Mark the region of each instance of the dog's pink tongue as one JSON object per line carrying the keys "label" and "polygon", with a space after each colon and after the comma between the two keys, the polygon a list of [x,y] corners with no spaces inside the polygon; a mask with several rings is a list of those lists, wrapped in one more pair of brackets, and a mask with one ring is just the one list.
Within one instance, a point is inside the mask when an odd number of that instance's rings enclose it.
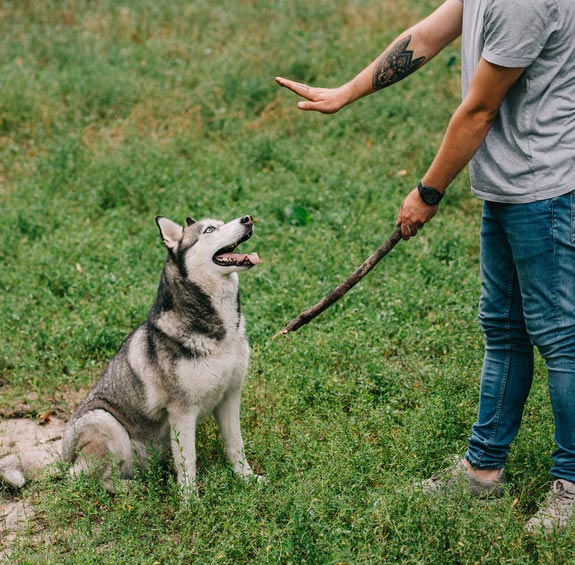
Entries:
{"label": "dog's pink tongue", "polygon": [[243,254],[233,253],[223,254],[218,257],[219,260],[227,262],[232,262],[237,264],[248,263],[255,265],[260,264],[261,260],[256,252],[249,254]]}
{"label": "dog's pink tongue", "polygon": [[259,264],[261,261],[256,251],[248,255],[245,255],[245,259],[249,261],[251,264],[255,265]]}

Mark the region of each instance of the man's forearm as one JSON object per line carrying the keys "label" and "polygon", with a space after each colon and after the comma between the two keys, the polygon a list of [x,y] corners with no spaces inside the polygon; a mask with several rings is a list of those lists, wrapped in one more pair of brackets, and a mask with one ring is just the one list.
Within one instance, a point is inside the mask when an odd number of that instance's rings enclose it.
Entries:
{"label": "man's forearm", "polygon": [[[422,179],[423,184],[437,189],[443,192],[459,172],[464,168],[485,138],[489,131],[493,114],[483,111],[473,111],[467,105],[462,104],[453,115],[451,119],[439,150],[431,166]],[[403,240],[416,235],[418,229],[432,219],[438,209],[437,204],[430,203],[423,199],[419,189],[413,189],[405,198],[400,208],[396,223],[400,227]]]}
{"label": "man's forearm", "polygon": [[412,35],[408,33],[398,38],[374,61],[344,87],[348,90],[349,103],[400,81],[414,72],[427,62],[428,58],[422,52],[416,52],[412,45],[413,41]]}
{"label": "man's forearm", "polygon": [[486,111],[474,112],[470,111],[462,104],[452,116],[440,147],[430,167],[422,178],[422,182],[439,190],[444,191],[469,162],[489,132],[494,114]]}
{"label": "man's forearm", "polygon": [[348,82],[335,88],[322,88],[314,87],[278,76],[275,81],[281,86],[286,88],[305,99],[298,102],[298,108],[305,111],[317,111],[327,114],[338,112],[342,108],[365,96],[399,81],[408,76],[425,64],[461,33],[462,17],[462,5],[460,0],[445,0],[443,4],[430,15],[404,32],[384,50],[379,57]]}
{"label": "man's forearm", "polygon": [[409,48],[412,38],[411,34],[399,39],[386,50],[374,64],[374,68],[372,78],[372,87],[373,91],[379,90],[397,82],[401,80],[414,72],[426,62],[425,56],[422,56],[414,58],[414,51]]}
{"label": "man's forearm", "polygon": [[441,145],[430,167],[422,179],[423,183],[444,191],[471,159],[486,137],[508,90],[519,78],[523,72],[523,68],[507,68],[498,66],[481,59],[473,75],[467,95],[451,118]]}
{"label": "man's forearm", "polygon": [[344,87],[348,90],[349,103],[362,97],[401,81],[427,63],[441,50],[461,33],[462,11],[462,6],[459,0],[446,0],[438,9],[426,18],[399,35],[381,54],[381,55]]}

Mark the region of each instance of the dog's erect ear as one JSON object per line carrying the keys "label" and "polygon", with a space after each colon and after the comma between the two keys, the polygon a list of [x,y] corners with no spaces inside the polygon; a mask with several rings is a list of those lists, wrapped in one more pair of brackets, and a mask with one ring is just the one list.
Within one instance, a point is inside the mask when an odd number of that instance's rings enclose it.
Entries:
{"label": "dog's erect ear", "polygon": [[159,228],[164,243],[169,250],[175,250],[181,240],[183,233],[183,227],[165,217],[160,216],[156,217],[156,222]]}
{"label": "dog's erect ear", "polygon": [[197,221],[190,217],[187,217],[186,220],[187,225],[190,226],[196,223],[196,222]]}

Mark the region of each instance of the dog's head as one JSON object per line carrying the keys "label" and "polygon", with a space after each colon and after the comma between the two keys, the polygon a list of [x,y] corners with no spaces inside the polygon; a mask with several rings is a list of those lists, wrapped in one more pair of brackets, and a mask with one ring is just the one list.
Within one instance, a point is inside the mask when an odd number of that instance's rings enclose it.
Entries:
{"label": "dog's head", "polygon": [[163,240],[170,254],[176,262],[181,272],[187,274],[199,269],[215,271],[221,274],[243,271],[252,267],[261,261],[256,253],[247,254],[235,252],[237,247],[252,236],[254,227],[252,216],[243,216],[226,223],[211,219],[204,219],[196,221],[191,218],[186,218],[186,223],[182,226],[164,217],[158,216],[156,220]]}

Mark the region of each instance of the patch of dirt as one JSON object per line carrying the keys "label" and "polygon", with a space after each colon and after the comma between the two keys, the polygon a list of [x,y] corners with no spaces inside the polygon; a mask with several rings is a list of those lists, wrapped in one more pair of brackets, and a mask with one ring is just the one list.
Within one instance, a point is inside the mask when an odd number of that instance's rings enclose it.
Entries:
{"label": "patch of dirt", "polygon": [[65,418],[69,416],[88,393],[91,387],[81,389],[71,388],[64,385],[58,385],[57,390],[47,391],[41,395],[34,392],[29,392],[24,396],[15,391],[13,387],[0,385],[0,421],[7,419],[35,419],[45,412],[47,406],[51,407],[48,411],[51,415]]}
{"label": "patch of dirt", "polygon": [[30,481],[59,458],[61,449],[61,439],[65,426],[65,422],[46,413],[37,421],[29,419],[12,418],[0,421],[0,484],[7,484],[9,488],[1,488],[0,493],[0,536],[5,550],[0,549],[0,561],[9,554],[9,546],[19,530],[23,528],[29,518],[33,516],[32,508],[25,498],[17,498],[15,494],[21,486],[18,477]]}

